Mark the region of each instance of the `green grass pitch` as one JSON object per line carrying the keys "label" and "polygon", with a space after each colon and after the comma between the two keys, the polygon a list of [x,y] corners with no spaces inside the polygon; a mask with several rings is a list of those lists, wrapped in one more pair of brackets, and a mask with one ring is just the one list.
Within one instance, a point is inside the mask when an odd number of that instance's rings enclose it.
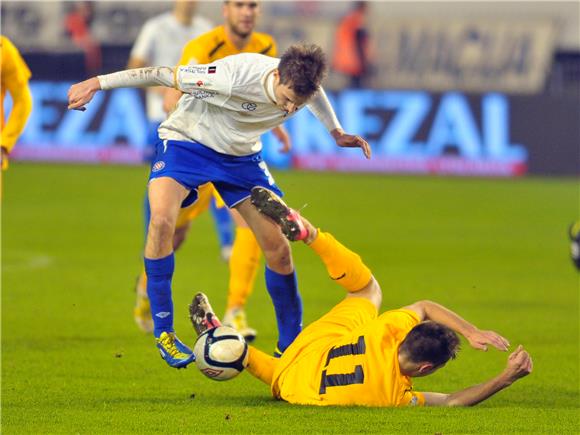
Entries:
{"label": "green grass pitch", "polygon": [[[141,200],[148,171],[144,167],[80,166],[13,164],[3,179],[2,256],[2,433],[79,433],[88,434],[155,433],[448,433],[578,433],[579,415],[579,278],[568,257],[567,225],[578,217],[578,181],[574,179],[457,179],[284,172],[275,174],[290,204],[297,208],[308,205],[302,213],[362,256],[383,287],[383,310],[428,298],[452,308],[481,328],[498,330],[514,344],[524,343],[534,359],[534,373],[478,407],[467,409],[386,409],[298,407],[271,399],[268,388],[246,373],[231,381],[220,383],[207,380],[193,367],[180,371],[169,368],[159,357],[152,340],[137,329],[132,318],[134,280],[141,267],[140,252],[142,241]],[[187,305],[195,291],[206,291],[219,313],[224,307],[228,268],[218,258],[218,249],[209,214],[194,222],[189,238],[178,255],[174,287],[176,328],[181,338],[192,345],[194,337],[187,320]],[[502,370],[507,355],[493,350],[483,354],[464,345],[458,359],[436,374],[414,383],[417,390],[450,392],[484,380]],[[297,245],[294,250],[307,323],[317,318],[343,297],[343,290],[326,278],[322,264],[305,246]],[[276,339],[274,314],[260,274],[248,307],[249,320],[260,331],[256,346],[271,352]]]}

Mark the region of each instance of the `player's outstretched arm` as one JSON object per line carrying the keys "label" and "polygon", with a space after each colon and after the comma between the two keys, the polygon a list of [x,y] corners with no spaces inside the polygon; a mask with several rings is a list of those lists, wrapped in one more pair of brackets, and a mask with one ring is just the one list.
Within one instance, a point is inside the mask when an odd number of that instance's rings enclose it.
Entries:
{"label": "player's outstretched arm", "polygon": [[321,86],[315,95],[308,103],[308,108],[325,126],[328,130],[338,146],[343,147],[356,147],[361,148],[366,158],[370,160],[371,154],[371,150],[369,144],[362,137],[345,133],[340,124],[323,88]]}
{"label": "player's outstretched arm", "polygon": [[507,367],[500,374],[485,382],[451,394],[435,393],[423,393],[426,406],[473,406],[487,399],[502,390],[510,386],[519,379],[526,376],[532,372],[533,366],[533,362],[528,352],[527,353],[521,345],[508,357]]}
{"label": "player's outstretched arm", "polygon": [[473,348],[480,350],[486,351],[489,344],[500,350],[507,351],[510,344],[505,338],[493,331],[484,331],[479,329],[452,311],[434,302],[425,300],[417,302],[405,308],[415,311],[422,320],[431,320],[446,326],[465,337]]}
{"label": "player's outstretched arm", "polygon": [[92,100],[96,92],[100,90],[104,90],[127,87],[137,87],[160,86],[173,87],[175,83],[174,72],[174,68],[161,66],[162,67],[151,67],[127,70],[117,72],[92,78],[82,82],[72,85],[68,93],[68,98],[69,102],[68,109],[81,109]]}

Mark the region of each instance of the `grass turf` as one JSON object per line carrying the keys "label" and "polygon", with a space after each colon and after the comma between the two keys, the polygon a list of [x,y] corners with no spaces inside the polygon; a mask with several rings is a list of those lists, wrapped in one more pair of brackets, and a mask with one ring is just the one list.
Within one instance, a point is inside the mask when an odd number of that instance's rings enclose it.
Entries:
{"label": "grass turf", "polygon": [[[14,164],[4,177],[2,246],[2,429],[4,433],[331,433],[574,433],[578,432],[579,338],[578,275],[569,260],[565,226],[578,216],[578,180],[542,179],[500,180],[394,177],[337,174],[277,173],[277,180],[294,207],[309,203],[304,214],[363,256],[384,289],[384,309],[428,298],[449,306],[482,328],[498,330],[516,344],[523,343],[535,359],[534,373],[480,406],[468,409],[384,409],[299,407],[272,400],[267,387],[246,374],[222,384],[205,379],[194,367],[179,371],[170,369],[160,359],[150,337],[144,336],[132,322],[133,282],[140,268],[141,228],[140,203],[148,171],[140,167],[73,166]],[[174,287],[177,332],[184,341],[194,344],[185,309],[194,291],[205,290],[221,313],[225,303],[227,267],[218,260],[218,247],[208,214],[194,222],[188,241],[178,255]],[[449,392],[484,380],[502,369],[507,355],[492,350],[482,354],[464,345],[460,357],[435,375],[416,381],[416,390]],[[342,298],[342,289],[328,280],[318,259],[304,246],[293,247],[305,309],[305,323],[314,320]],[[270,352],[276,339],[274,314],[260,274],[248,307],[249,320],[260,331],[256,346]]]}

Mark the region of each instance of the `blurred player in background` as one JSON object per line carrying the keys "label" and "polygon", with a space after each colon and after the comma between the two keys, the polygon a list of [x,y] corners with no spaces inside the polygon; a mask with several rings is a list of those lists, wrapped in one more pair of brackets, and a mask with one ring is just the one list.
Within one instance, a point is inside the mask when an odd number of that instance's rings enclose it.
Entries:
{"label": "blurred player in background", "polygon": [[570,255],[573,263],[579,271],[580,269],[580,221],[576,221],[575,223],[571,224],[568,231],[570,242]]}
{"label": "blurred player in background", "polygon": [[[4,36],[0,36],[0,40],[1,62],[0,66],[1,74],[1,102],[0,110],[1,134],[1,164],[2,170],[8,169],[8,157],[14,146],[19,136],[24,129],[28,118],[32,110],[32,96],[28,84],[31,73],[28,67],[17,49],[8,38]],[[4,107],[4,101],[7,90],[10,95],[12,100],[12,108],[7,120],[5,120]]]}
{"label": "blurred player in background", "polygon": [[[223,7],[224,25],[219,26],[191,41],[184,48],[178,65],[207,64],[230,55],[242,53],[259,53],[274,57],[277,55],[277,46],[272,36],[254,31],[260,12],[259,2],[254,1],[225,1]],[[253,289],[260,262],[261,252],[256,238],[243,219],[235,209],[230,209],[236,225],[236,233],[229,263],[230,271],[226,311],[224,317],[224,323],[236,329],[250,342],[256,335],[256,330],[248,326],[245,310],[247,300]],[[212,195],[217,208],[227,212],[227,208],[211,184],[200,188],[200,199],[189,207],[182,209],[177,221],[174,250],[184,241],[192,220],[208,208],[208,200]],[[167,89],[165,93],[165,110],[170,113],[183,93],[174,89]],[[283,126],[273,128],[273,133],[282,144],[282,151],[287,152],[290,148],[290,139]],[[140,280],[142,291],[137,293],[146,296],[144,272]],[[144,320],[152,324],[150,311],[143,311]],[[145,302],[142,298],[141,306],[145,306]]]}
{"label": "blurred player in background", "polygon": [[[148,66],[174,65],[178,63],[183,46],[192,39],[210,30],[214,26],[210,21],[196,13],[197,6],[195,1],[178,0],[174,4],[173,10],[163,13],[148,20],[143,26],[131,51],[128,68],[140,68]],[[154,146],[158,141],[157,130],[159,126],[167,117],[163,107],[163,99],[167,88],[159,87],[146,89],[146,114],[149,122],[145,158],[150,162],[154,155]],[[146,291],[146,277],[143,270],[138,279],[136,287],[136,304],[133,311],[135,321],[142,330],[149,333],[153,331],[153,322],[151,316],[150,306]],[[216,219],[220,241],[223,250],[231,250],[232,240],[231,219],[226,211],[217,214]],[[145,193],[144,204],[144,227],[146,233],[149,222],[149,202]],[[179,247],[181,241],[177,240],[175,250]],[[210,201],[206,194],[202,199]]]}
{"label": "blurred player in background", "polygon": [[367,2],[363,1],[355,2],[351,11],[340,20],[335,36],[335,42],[332,67],[336,71],[347,77],[351,88],[359,88],[366,87],[371,68],[371,49],[368,30],[366,24],[366,16],[368,8]]}
{"label": "blurred player in background", "polygon": [[[475,349],[484,350],[490,345],[502,351],[508,351],[509,341],[492,331],[482,331],[445,307],[430,301],[422,301],[377,315],[382,299],[381,288],[359,256],[341,244],[329,233],[318,230],[309,222],[284,204],[277,196],[267,189],[257,187],[252,190],[252,202],[259,211],[278,224],[291,241],[303,240],[323,261],[331,278],[348,291],[347,297],[327,314],[307,327],[278,360],[252,347],[249,348],[248,371],[270,386],[274,396],[294,404],[318,405],[411,406],[471,406],[483,401],[532,371],[532,360],[521,345],[508,358],[507,367],[502,373],[488,381],[451,394],[414,392],[411,378],[430,375],[456,356],[460,343],[457,333],[462,334]],[[190,307],[190,317],[198,335],[219,325],[206,296],[198,293]]]}
{"label": "blurred player in background", "polygon": [[175,267],[173,239],[180,208],[189,206],[197,200],[200,186],[212,182],[228,207],[237,209],[253,231],[266,259],[266,286],[274,304],[279,332],[278,346],[282,353],[302,330],[302,306],[289,243],[280,233],[279,229],[250,204],[251,189],[256,186],[267,187],[282,195],[261,156],[261,135],[280,125],[305,106],[320,120],[339,147],[360,147],[367,158],[371,155],[369,144],[359,136],[345,133],[321,85],[327,69],[325,54],[319,46],[297,44],[286,50],[280,59],[253,53],[240,53],[208,64],[173,67],[153,67],[122,71],[92,78],[71,86],[68,95],[70,110],[82,109],[99,90],[156,86],[175,87],[186,94],[180,99],[176,109],[160,127],[156,159],[152,166],[149,182],[149,195],[151,214],[144,259],[147,276],[147,293],[150,299],[153,316],[156,344],[163,358],[171,367],[182,368],[194,360],[193,352],[177,338],[173,325],[174,314],[171,284]]}

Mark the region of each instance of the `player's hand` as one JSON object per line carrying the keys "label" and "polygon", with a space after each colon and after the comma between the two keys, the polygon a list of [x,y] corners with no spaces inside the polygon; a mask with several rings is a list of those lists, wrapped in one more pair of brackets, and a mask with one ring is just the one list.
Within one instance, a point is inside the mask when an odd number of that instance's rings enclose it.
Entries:
{"label": "player's hand", "polygon": [[517,348],[508,358],[507,366],[505,370],[505,373],[512,382],[517,380],[528,375],[532,372],[533,368],[533,362],[530,356],[527,351],[526,352],[521,344]]}
{"label": "player's hand", "polygon": [[280,143],[281,143],[281,147],[279,148],[279,152],[286,154],[290,151],[292,147],[290,137],[284,128],[280,128],[281,126],[278,128],[273,128],[272,132]]}
{"label": "player's hand", "polygon": [[352,135],[344,133],[341,129],[334,129],[331,133],[337,145],[341,147],[357,147],[362,149],[364,154],[367,159],[370,159],[371,155],[371,149],[369,143],[361,137],[357,135]]}
{"label": "player's hand", "polygon": [[477,330],[465,336],[472,347],[479,350],[487,351],[489,345],[491,345],[497,349],[501,351],[507,351],[510,345],[509,341],[500,335],[493,331],[485,331]]}
{"label": "player's hand", "polygon": [[68,92],[68,110],[85,110],[84,106],[91,101],[95,93],[101,89],[100,84],[97,78],[94,77],[85,81],[72,85]]}

